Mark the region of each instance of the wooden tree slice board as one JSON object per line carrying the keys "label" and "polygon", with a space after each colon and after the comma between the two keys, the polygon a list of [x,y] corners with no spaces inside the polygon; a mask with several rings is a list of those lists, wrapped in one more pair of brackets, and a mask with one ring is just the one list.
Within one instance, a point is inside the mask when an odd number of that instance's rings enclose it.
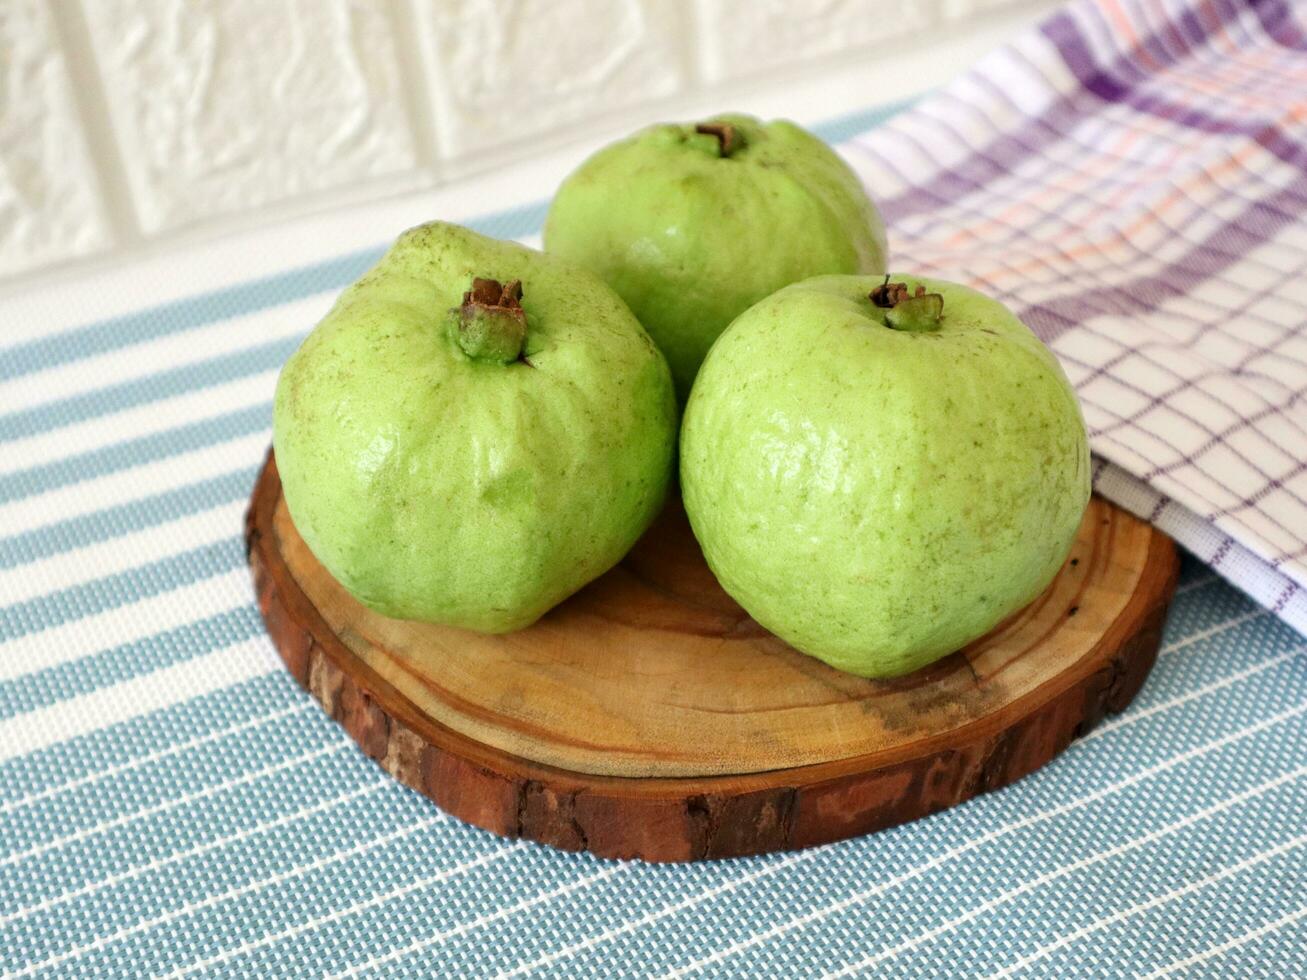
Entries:
{"label": "wooden tree slice board", "polygon": [[1004,785],[1042,766],[1107,714],[1125,708],[1151,670],[1179,566],[1174,546],[1164,534],[1097,497],[1091,501],[1072,553],[1056,580],[1034,603],[962,651],[908,677],[877,682],[846,675],[797,652],[756,625],[720,588],[707,568],[680,509],[674,503],[623,563],[525,630],[500,637],[386,618],[361,607],[315,560],[290,520],[271,453],[254,490],[247,521],[249,558],[266,627],[290,671],[373,759],[451,814],[495,833],[608,856],[671,861],[733,856],[816,845],[914,819]]}

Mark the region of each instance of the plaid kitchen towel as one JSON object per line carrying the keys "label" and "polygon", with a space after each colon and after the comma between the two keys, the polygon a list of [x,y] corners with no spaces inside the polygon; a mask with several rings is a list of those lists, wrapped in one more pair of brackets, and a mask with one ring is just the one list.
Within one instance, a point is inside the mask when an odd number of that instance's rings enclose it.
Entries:
{"label": "plaid kitchen towel", "polygon": [[432,216],[465,222],[487,233],[536,242],[546,198],[566,167],[538,161],[510,173],[193,246],[0,301],[0,974],[7,976],[1117,976],[1302,976],[1307,905],[1307,650],[1303,601],[1304,459],[1307,54],[1301,8],[1225,1],[1161,5],[1081,4],[1068,9],[936,95],[888,121],[877,108],[823,126],[885,206],[899,267],[967,279],[1004,297],[1052,344],[1080,389],[1095,444],[1097,489],[1174,533],[1191,551],[1153,675],[1133,705],[1021,783],[911,825],[802,853],[677,868],[606,862],[494,837],[449,819],[367,761],[278,666],[251,597],[239,519],[267,443],[275,372],[309,327],[401,228]]}
{"label": "plaid kitchen towel", "polygon": [[1275,2],[1124,3],[1105,0],[1075,6],[1018,43],[995,54],[917,110],[846,144],[847,154],[885,208],[896,266],[970,282],[1008,302],[1057,354],[1079,392],[1096,457],[1097,491],[1158,525],[1234,584],[1303,632],[1307,632],[1307,134],[1307,43],[1300,11]]}

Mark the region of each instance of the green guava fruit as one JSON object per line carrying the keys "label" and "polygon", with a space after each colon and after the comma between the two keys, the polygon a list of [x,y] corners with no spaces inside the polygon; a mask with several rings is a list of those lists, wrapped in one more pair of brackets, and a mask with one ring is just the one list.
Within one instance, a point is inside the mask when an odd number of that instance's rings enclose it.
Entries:
{"label": "green guava fruit", "polygon": [[293,522],[315,556],[362,603],[386,615],[499,633],[523,627],[619,561],[658,513],[672,473],[677,417],[671,377],[662,355],[618,296],[596,277],[561,259],[440,222],[406,231],[373,269],[348,289],[285,365],[278,382],[274,412],[274,445],[283,491]]}
{"label": "green guava fruit", "polygon": [[784,286],[812,276],[829,273],[884,273],[887,243],[881,218],[854,173],[824,142],[790,121],[765,123],[744,115],[725,115],[706,123],[657,125],[598,151],[564,181],[552,202],[544,230],[545,251],[569,258],[597,273],[622,296],[668,358],[682,403],[709,347],[731,321],[750,306]]}
{"label": "green guava fruit", "polygon": [[682,424],[680,470],[685,509],[710,566],[724,587],[759,623],[797,648],[840,669],[870,678],[905,674],[957,650],[1036,597],[1058,572],[1075,538],[1091,490],[1087,438],[1076,396],[1049,350],[1003,305],[959,284],[908,277],[897,283],[861,276],[823,276],[782,289],[742,314],[717,341],[698,375]]}

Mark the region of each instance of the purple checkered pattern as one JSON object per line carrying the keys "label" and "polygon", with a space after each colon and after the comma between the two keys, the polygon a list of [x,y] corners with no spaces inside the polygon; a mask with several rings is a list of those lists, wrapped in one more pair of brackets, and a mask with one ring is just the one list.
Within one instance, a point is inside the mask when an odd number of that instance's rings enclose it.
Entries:
{"label": "purple checkered pattern", "polygon": [[993,54],[920,108],[845,146],[846,155],[878,197],[890,226],[894,267],[969,282],[1009,303],[1058,355],[1081,397],[1095,458],[1096,491],[1156,524],[1302,633],[1307,633],[1307,132],[1307,7],[1277,2],[1099,0],[1075,4],[1019,42]]}

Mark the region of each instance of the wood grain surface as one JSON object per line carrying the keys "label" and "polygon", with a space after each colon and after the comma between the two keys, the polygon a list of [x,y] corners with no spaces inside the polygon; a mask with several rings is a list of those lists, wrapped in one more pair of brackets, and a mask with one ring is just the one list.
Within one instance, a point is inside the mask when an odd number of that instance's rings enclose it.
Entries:
{"label": "wood grain surface", "polygon": [[289,518],[272,455],[257,482],[247,521],[247,541],[260,604],[271,636],[291,672],[374,760],[454,815],[494,832],[614,857],[685,861],[816,845],[913,819],[1007,783],[1041,766],[1107,714],[1128,705],[1152,666],[1179,564],[1172,543],[1155,529],[1095,497],[1067,563],[1044,595],[982,639],[919,673],[886,682],[852,677],[796,652],[755,624],[715,583],[675,503],[623,563],[526,630],[500,637],[386,618],[361,607],[314,559]]}

